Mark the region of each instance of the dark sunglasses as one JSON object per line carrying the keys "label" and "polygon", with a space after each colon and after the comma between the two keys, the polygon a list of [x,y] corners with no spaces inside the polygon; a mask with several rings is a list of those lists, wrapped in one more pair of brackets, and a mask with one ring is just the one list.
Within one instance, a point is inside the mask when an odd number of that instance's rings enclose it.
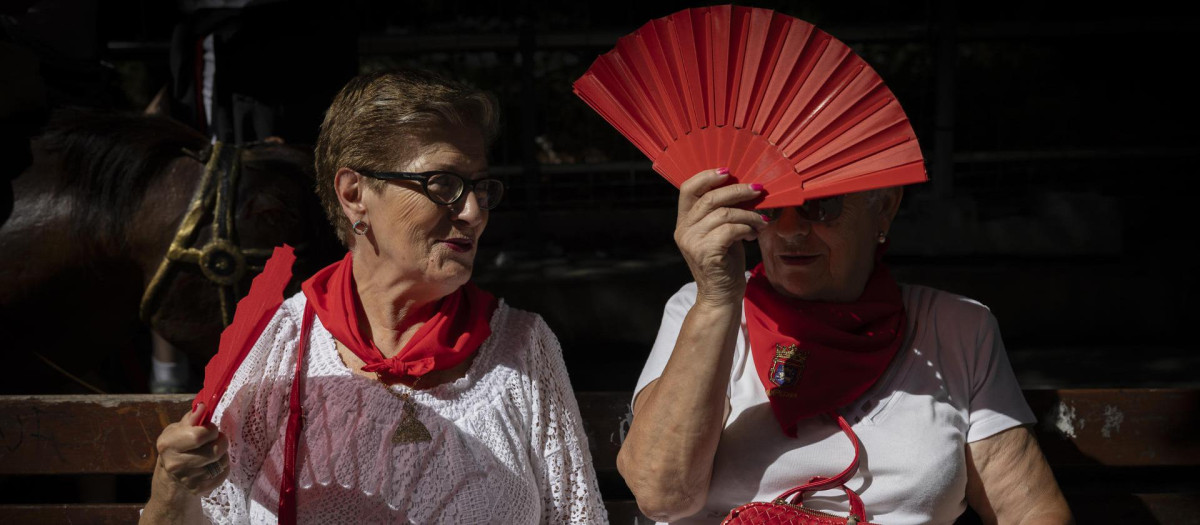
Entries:
{"label": "dark sunglasses", "polygon": [[469,192],[474,193],[481,207],[490,210],[498,205],[504,194],[504,184],[498,179],[486,178],[474,180],[468,179],[456,173],[447,171],[432,171],[416,173],[406,172],[381,172],[357,170],[364,175],[381,180],[398,180],[419,181],[426,196],[435,203],[448,206],[455,204]]}
{"label": "dark sunglasses", "polygon": [[[809,200],[794,208],[800,217],[810,221],[822,223],[832,221],[839,217],[843,209],[844,195],[838,195],[829,197]],[[757,211],[772,221],[776,220],[781,214],[784,208],[770,208]]]}

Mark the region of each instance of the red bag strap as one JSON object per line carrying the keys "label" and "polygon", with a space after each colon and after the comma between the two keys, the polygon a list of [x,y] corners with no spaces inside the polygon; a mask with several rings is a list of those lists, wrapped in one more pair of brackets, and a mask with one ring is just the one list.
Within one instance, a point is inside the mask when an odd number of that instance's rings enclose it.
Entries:
{"label": "red bag strap", "polygon": [[828,477],[814,476],[809,482],[786,491],[773,500],[778,503],[784,501],[792,495],[791,505],[801,505],[803,492],[826,490],[840,487],[846,492],[850,505],[850,515],[860,521],[865,521],[865,508],[859,496],[845,485],[856,472],[859,464],[860,448],[860,443],[856,435],[843,417],[834,411],[830,411],[826,414],[834,419],[847,437],[851,440],[854,447],[854,457],[849,466],[836,476]]}
{"label": "red bag strap", "polygon": [[295,469],[299,436],[303,426],[301,399],[301,385],[304,373],[303,369],[304,357],[315,312],[310,304],[306,303],[301,324],[300,339],[297,348],[297,357],[294,376],[289,399],[289,408],[285,438],[284,463],[281,479],[278,509],[278,524],[283,525],[294,525],[297,520],[296,508]]}

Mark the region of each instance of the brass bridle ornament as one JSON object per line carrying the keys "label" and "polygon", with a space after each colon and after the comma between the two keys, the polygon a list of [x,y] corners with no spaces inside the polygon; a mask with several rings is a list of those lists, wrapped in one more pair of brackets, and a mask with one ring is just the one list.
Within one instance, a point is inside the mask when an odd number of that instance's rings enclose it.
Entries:
{"label": "brass bridle ornament", "polygon": [[[141,319],[153,326],[157,320],[166,285],[179,269],[179,263],[195,264],[209,281],[216,286],[220,301],[222,322],[225,327],[231,323],[239,294],[238,285],[248,270],[261,271],[272,249],[241,248],[237,243],[234,215],[237,183],[241,173],[241,148],[217,141],[211,146],[202,178],[192,198],[187,211],[164,257],[143,294],[140,309]],[[210,209],[213,217],[211,238],[203,247],[194,247],[201,220]],[[205,155],[201,154],[198,159],[205,163]]]}

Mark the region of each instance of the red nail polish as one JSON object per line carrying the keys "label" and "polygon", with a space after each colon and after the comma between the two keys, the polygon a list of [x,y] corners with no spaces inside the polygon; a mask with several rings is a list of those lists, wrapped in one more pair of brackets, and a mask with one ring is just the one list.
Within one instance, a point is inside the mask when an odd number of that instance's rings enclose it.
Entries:
{"label": "red nail polish", "polygon": [[716,173],[720,175],[727,175],[731,172],[730,171],[728,167],[721,167],[716,169]]}
{"label": "red nail polish", "polygon": [[755,191],[761,191],[765,188],[762,184],[756,183],[754,183],[750,185],[751,189]]}
{"label": "red nail polish", "polygon": [[768,215],[764,214],[760,214],[760,216],[764,222],[770,222],[770,218]]}

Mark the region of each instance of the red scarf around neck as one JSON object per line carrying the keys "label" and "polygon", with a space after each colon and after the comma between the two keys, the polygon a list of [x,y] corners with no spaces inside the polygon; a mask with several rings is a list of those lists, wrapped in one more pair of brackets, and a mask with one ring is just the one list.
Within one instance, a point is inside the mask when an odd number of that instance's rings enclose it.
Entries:
{"label": "red scarf around neck", "polygon": [[879,259],[884,249],[880,247],[873,271],[860,298],[850,303],[805,301],[786,297],[775,291],[760,264],[754,268],[748,281],[744,302],[751,350],[754,362],[775,416],[785,434],[795,438],[797,421],[844,406],[858,398],[880,378],[903,342],[906,328],[906,316],[899,286]]}
{"label": "red scarf around neck", "polygon": [[423,324],[399,352],[391,358],[385,359],[379,349],[360,327],[358,320],[362,307],[352,272],[352,256],[349,252],[344,259],[323,269],[302,284],[302,290],[323,325],[331,334],[364,362],[363,371],[378,373],[381,381],[390,384],[415,379],[431,371],[453,368],[471,356],[491,334],[490,319],[497,306],[495,297],[469,282],[441,300],[436,310],[427,318],[419,319]]}

